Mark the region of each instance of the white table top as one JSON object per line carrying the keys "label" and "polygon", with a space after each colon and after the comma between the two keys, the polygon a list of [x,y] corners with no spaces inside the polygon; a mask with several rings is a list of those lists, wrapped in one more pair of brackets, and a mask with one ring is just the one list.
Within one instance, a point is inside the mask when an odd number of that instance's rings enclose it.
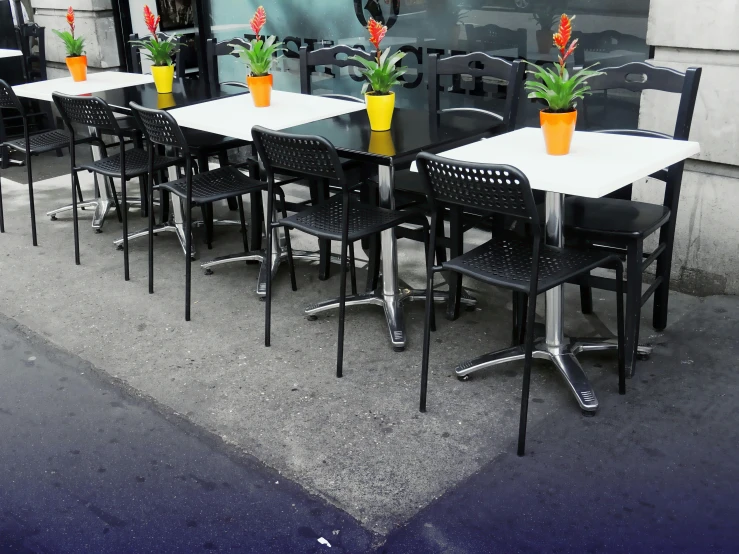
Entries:
{"label": "white table top", "polygon": [[17,57],[22,56],[22,52],[20,50],[10,49],[0,49],[0,58],[4,58]]}
{"label": "white table top", "polygon": [[71,95],[79,95],[134,86],[153,82],[153,75],[148,75],[111,71],[88,73],[87,81],[75,82],[69,77],[41,81],[14,86],[13,89],[17,96],[52,102],[52,92],[59,92]]}
{"label": "white table top", "polygon": [[[570,153],[564,156],[551,156],[546,153],[542,129],[538,128],[524,128],[444,152],[438,155],[461,161],[476,163],[505,164],[516,167],[528,177],[532,189],[593,198],[602,197],[640,179],[700,152],[699,142],[682,141],[588,132],[575,132]],[[414,162],[411,170],[418,171]]]}
{"label": "white table top", "polygon": [[245,140],[252,141],[251,130],[253,126],[258,125],[275,130],[279,130],[365,109],[365,105],[361,103],[317,96],[306,95],[273,90],[270,107],[256,108],[250,94],[229,97],[175,109],[169,112],[181,126]]}

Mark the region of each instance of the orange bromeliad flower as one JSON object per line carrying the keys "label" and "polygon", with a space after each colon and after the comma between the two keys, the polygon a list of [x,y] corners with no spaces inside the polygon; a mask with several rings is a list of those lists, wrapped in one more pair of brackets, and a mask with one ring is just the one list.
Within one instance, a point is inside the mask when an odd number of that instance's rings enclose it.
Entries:
{"label": "orange bromeliad flower", "polygon": [[67,13],[66,18],[71,30],[72,36],[74,36],[75,24],[75,18],[74,11],[72,6],[70,6]]}
{"label": "orange bromeliad flower", "polygon": [[149,5],[144,5],[144,17],[145,23],[149,31],[152,35],[154,39],[158,41],[156,34],[157,30],[160,20],[160,16],[155,17],[148,6]]}
{"label": "orange bromeliad flower", "polygon": [[571,22],[574,18],[569,18],[566,14],[562,14],[560,20],[558,32],[553,35],[554,45],[563,53],[571,37],[572,31],[572,26]]}
{"label": "orange bromeliad flower", "polygon": [[554,44],[560,52],[559,56],[560,74],[563,74],[566,60],[574,51],[578,43],[578,39],[574,40],[568,47],[572,34],[572,22],[576,16],[569,18],[566,14],[562,14],[560,20],[558,32],[553,35]]}
{"label": "orange bromeliad flower", "polygon": [[370,18],[367,29],[368,29],[370,36],[370,41],[373,45],[379,52],[380,49],[380,43],[384,38],[387,32],[387,27],[376,21],[372,18]]}
{"label": "orange bromeliad flower", "polygon": [[266,23],[267,18],[266,11],[263,6],[259,6],[250,22],[250,25],[252,30],[256,36],[256,39],[259,40],[259,35],[262,28]]}

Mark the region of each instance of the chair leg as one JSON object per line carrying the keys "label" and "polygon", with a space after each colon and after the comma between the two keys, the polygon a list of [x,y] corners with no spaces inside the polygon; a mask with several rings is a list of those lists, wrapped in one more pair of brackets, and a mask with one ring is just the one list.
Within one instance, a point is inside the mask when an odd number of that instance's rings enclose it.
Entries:
{"label": "chair leg", "polygon": [[243,199],[240,195],[234,199],[237,203],[237,207],[239,211],[242,238],[244,250],[246,253],[248,250],[248,239],[244,208],[243,203]]}
{"label": "chair leg", "polygon": [[[265,346],[269,347],[271,343],[271,312],[272,290],[272,272],[268,269],[266,272],[266,285],[265,308]],[[270,216],[269,222],[267,225],[267,234],[266,239],[267,243],[266,252],[266,260],[271,260],[272,254],[272,244],[273,234],[275,230]],[[267,203],[271,207],[272,201]]]}
{"label": "chair leg", "polygon": [[519,431],[517,452],[518,456],[523,456],[525,452],[525,447],[529,397],[534,339],[536,297],[534,294],[533,298],[528,298],[528,302],[525,343],[524,373],[523,380]]}
{"label": "chair leg", "polygon": [[5,233],[4,218],[3,208],[2,197],[2,193],[1,178],[0,180],[0,233]]}
{"label": "chair leg", "polygon": [[191,302],[191,278],[192,260],[191,256],[192,240],[192,208],[189,202],[186,201],[184,212],[186,220],[185,221],[186,253],[185,257],[186,269],[185,314],[185,320],[190,322]]}
{"label": "chair leg", "polygon": [[153,279],[154,269],[154,258],[153,254],[154,246],[154,235],[153,231],[154,223],[154,183],[152,178],[148,184],[147,193],[147,201],[149,205],[148,216],[148,285],[150,294],[154,294],[154,283]]}
{"label": "chair leg", "polygon": [[580,283],[580,288],[581,310],[583,314],[593,314],[593,309],[592,288],[589,283]]}
{"label": "chair leg", "polygon": [[[296,277],[290,233],[289,228],[284,227],[288,266],[291,280],[291,286],[293,291],[297,291]],[[282,217],[287,219],[286,201],[284,192],[279,189],[280,191],[282,203]]]}
{"label": "chair leg", "polygon": [[380,235],[378,234],[371,237],[369,241],[369,247],[367,271],[367,278],[366,291],[369,292],[377,289],[379,281],[381,246]]}
{"label": "chair leg", "polygon": [[[462,275],[452,272],[449,278],[449,296],[446,317],[449,320],[455,320],[459,317],[460,311],[462,288]],[[450,232],[453,242],[449,253],[452,260],[463,253],[463,237],[461,215],[461,210],[457,209],[451,209],[450,224],[451,228]]]}
{"label": "chair leg", "polygon": [[635,373],[635,366],[639,335],[642,287],[642,278],[641,265],[643,261],[642,252],[642,243],[638,242],[629,246],[627,250],[626,289],[625,328],[625,360],[628,376],[632,378]]}
{"label": "chair leg", "polygon": [[666,328],[667,322],[668,305],[674,238],[674,225],[669,221],[660,233],[660,244],[665,244],[665,249],[662,254],[658,257],[656,267],[656,274],[655,278],[662,278],[662,281],[654,291],[653,310],[653,325],[654,329],[661,332]]}
{"label": "chair leg", "polygon": [[[437,239],[442,239],[445,237],[445,232],[444,223],[443,212],[437,215],[437,220],[436,227],[435,231]],[[437,240],[437,245],[435,249],[437,264],[440,265],[447,261],[446,248],[440,244],[439,245]]]}
{"label": "chair leg", "polygon": [[353,241],[349,245],[349,253],[350,257],[349,264],[350,264],[351,290],[353,295],[358,295],[357,288],[356,270],[355,259],[355,247]]}
{"label": "chair leg", "polygon": [[624,294],[623,271],[623,266],[621,262],[617,262],[616,269],[616,287],[617,309],[617,326],[618,354],[619,394],[625,394],[625,364],[624,309],[623,292]]}
{"label": "chair leg", "polygon": [[202,214],[205,227],[206,235],[206,242],[208,249],[212,249],[212,243],[214,230],[213,221],[213,203],[205,203],[200,206]]}
{"label": "chair leg", "polygon": [[426,412],[428,371],[430,348],[430,336],[432,324],[432,320],[434,311],[433,304],[433,282],[434,280],[433,271],[427,271],[427,284],[425,314],[423,346],[422,363],[421,385],[420,402],[420,412]]}
{"label": "chair leg", "polygon": [[77,171],[72,170],[72,202],[73,210],[72,208],[73,223],[74,247],[75,261],[76,265],[80,265],[79,231],[77,207],[77,196],[75,187],[79,185],[79,181]]}
{"label": "chair leg", "polygon": [[[252,229],[251,238],[251,248],[248,250],[255,251],[260,250],[262,245],[262,229],[265,221],[264,214],[264,209],[261,192],[255,192],[250,194],[250,224]],[[267,224],[267,233],[269,236],[269,224]],[[271,222],[271,217],[266,219],[266,221]]]}
{"label": "chair leg", "polygon": [[122,178],[121,183],[122,212],[123,240],[124,264],[124,281],[130,281],[129,268],[129,252],[128,229],[127,190],[127,184]]}
{"label": "chair leg", "polygon": [[33,246],[38,246],[36,225],[35,208],[33,185],[32,172],[31,155],[30,152],[26,154],[26,161],[28,185],[30,208],[30,212],[32,232],[32,242]]}
{"label": "chair leg", "polygon": [[348,245],[346,240],[342,240],[341,247],[340,291],[339,322],[337,357],[337,365],[336,374],[337,378],[341,378],[343,374],[343,348],[344,336],[346,303],[346,287],[347,253]]}

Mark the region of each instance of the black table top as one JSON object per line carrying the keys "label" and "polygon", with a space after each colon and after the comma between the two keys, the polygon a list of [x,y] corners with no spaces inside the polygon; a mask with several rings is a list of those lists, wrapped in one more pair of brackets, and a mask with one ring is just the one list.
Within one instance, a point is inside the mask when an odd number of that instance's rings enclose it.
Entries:
{"label": "black table top", "polygon": [[200,80],[192,79],[174,79],[173,90],[170,94],[158,94],[155,85],[151,83],[92,93],[93,95],[106,101],[114,111],[127,114],[131,113],[129,102],[134,102],[147,108],[162,109],[168,109],[188,106],[223,97],[248,93],[245,88],[227,85],[220,85],[214,95]]}
{"label": "black table top", "polygon": [[487,136],[491,136],[501,131],[500,122],[491,118],[477,114],[449,113],[433,117],[426,111],[396,108],[393,117],[392,126],[389,131],[375,132],[370,129],[368,117],[365,110],[321,120],[285,129],[283,132],[322,136],[332,143],[342,157],[383,165],[400,166],[410,164],[421,151],[440,151],[463,145]]}

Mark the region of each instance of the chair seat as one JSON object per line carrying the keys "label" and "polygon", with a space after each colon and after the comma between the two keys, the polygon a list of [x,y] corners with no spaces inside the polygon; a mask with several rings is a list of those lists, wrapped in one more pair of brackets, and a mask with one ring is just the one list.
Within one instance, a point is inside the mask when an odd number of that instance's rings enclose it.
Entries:
{"label": "chair seat", "polygon": [[612,198],[593,198],[571,197],[566,200],[565,213],[565,225],[568,231],[601,237],[642,238],[650,235],[666,223],[670,217],[670,211],[666,206]]}
{"label": "chair seat", "polygon": [[[30,148],[32,154],[39,154],[63,148],[69,147],[70,136],[68,132],[61,130],[55,130],[32,135],[30,137]],[[25,139],[21,138],[13,141],[9,141],[5,144],[8,148],[22,152],[26,152]]]}
{"label": "chair seat", "polygon": [[[501,235],[468,252],[442,264],[442,268],[460,273],[490,284],[527,293],[530,285],[533,254],[533,246],[531,241],[523,241],[512,235]],[[542,244],[540,253],[538,289],[538,294],[568,281],[597,267],[605,266],[618,259],[615,255],[605,254],[601,251],[565,248],[559,249]]]}
{"label": "chair seat", "polygon": [[[342,232],[343,205],[341,195],[336,195],[323,204],[309,208],[279,221],[286,227],[297,229],[318,237],[326,239],[340,241]],[[348,206],[350,210],[348,236],[350,243],[362,238],[396,226],[401,223],[424,217],[421,213],[410,211],[397,211],[376,207],[351,199]]]}
{"label": "chair seat", "polygon": [[[192,201],[198,204],[202,204],[251,193],[264,189],[267,186],[265,182],[253,179],[245,175],[233,166],[225,166],[211,171],[195,174],[192,178]],[[186,179],[182,178],[175,181],[164,183],[155,187],[167,190],[174,194],[183,198],[187,197],[187,188]]]}
{"label": "chair seat", "polygon": [[196,154],[206,155],[210,153],[216,153],[225,150],[237,148],[250,144],[249,142],[239,139],[229,137],[225,137],[217,134],[186,128],[182,129],[187,143],[191,150]]}
{"label": "chair seat", "polygon": [[[128,178],[138,177],[148,173],[148,154],[144,149],[135,148],[125,150],[126,176]],[[117,177],[121,175],[121,155],[120,153],[95,161],[81,164],[79,167],[97,173],[108,176]],[[174,165],[180,161],[179,158],[155,155],[154,160],[154,169],[159,170]]]}

